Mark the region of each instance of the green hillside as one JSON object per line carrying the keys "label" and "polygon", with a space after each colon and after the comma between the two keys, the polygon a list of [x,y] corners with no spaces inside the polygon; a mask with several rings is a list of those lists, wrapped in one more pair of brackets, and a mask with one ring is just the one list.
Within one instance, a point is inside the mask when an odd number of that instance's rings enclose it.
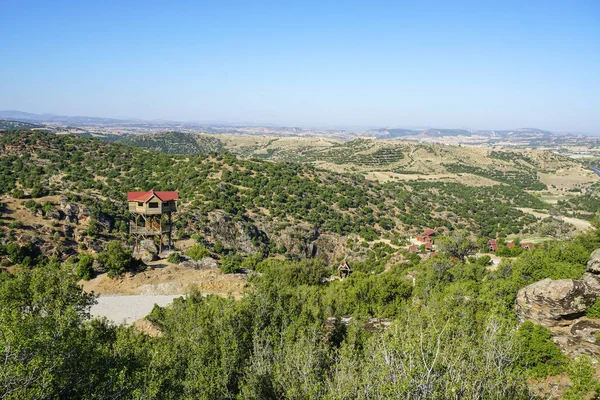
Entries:
{"label": "green hillside", "polygon": [[217,138],[201,135],[177,132],[167,132],[149,135],[133,135],[121,140],[122,143],[145,149],[157,150],[169,154],[177,154],[188,155],[200,153],[221,152],[225,149],[221,143]]}
{"label": "green hillside", "polygon": [[[559,390],[567,398],[584,398],[600,389],[591,357],[568,358],[552,340],[552,331],[529,321],[521,324],[513,310],[518,290],[541,279],[582,279],[591,251],[600,247],[600,224],[572,240],[551,240],[528,251],[499,239],[499,249],[509,257],[493,267],[489,255],[475,257],[476,251],[487,251],[487,239],[530,230],[537,222],[517,207],[543,208],[548,206],[518,185],[502,184],[486,187],[421,180],[380,184],[358,174],[336,173],[307,164],[242,159],[228,153],[173,155],[100,140],[27,131],[14,131],[0,135],[0,322],[0,351],[4,356],[0,377],[0,398],[269,399],[476,398],[531,399],[540,394],[536,382],[570,379]],[[90,307],[98,300],[79,286],[78,280],[105,277],[117,287],[136,276],[149,283],[151,274],[172,265],[174,274],[188,273],[193,267],[180,263],[184,257],[213,260],[211,278],[233,273],[244,281],[244,293],[237,298],[202,293],[194,284],[169,307],[155,306],[151,313],[133,326],[118,325],[102,319],[90,319]],[[176,237],[195,242],[185,253],[177,251],[149,267],[132,258],[127,228],[126,191],[153,189],[180,191]],[[422,232],[425,227],[437,229],[437,254],[406,251],[407,235]],[[338,262],[345,259],[353,270],[346,279],[336,279]],[[213,230],[230,230],[231,241],[217,240]],[[584,311],[593,319],[600,307],[600,301]],[[340,252],[323,253],[328,242]],[[78,223],[68,219],[82,215]]]}

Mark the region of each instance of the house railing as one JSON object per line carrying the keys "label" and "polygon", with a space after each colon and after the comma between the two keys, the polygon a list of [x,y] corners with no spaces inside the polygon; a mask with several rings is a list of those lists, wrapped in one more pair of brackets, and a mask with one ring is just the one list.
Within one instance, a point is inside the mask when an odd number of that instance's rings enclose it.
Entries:
{"label": "house railing", "polygon": [[165,234],[171,232],[171,225],[164,225],[161,227],[150,227],[130,225],[130,233],[135,234],[148,235],[152,235]]}

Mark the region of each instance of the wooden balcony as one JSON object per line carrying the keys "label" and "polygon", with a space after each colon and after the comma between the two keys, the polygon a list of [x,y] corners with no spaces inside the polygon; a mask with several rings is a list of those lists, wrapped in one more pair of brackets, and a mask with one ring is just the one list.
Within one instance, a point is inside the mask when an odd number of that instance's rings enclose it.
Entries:
{"label": "wooden balcony", "polygon": [[140,226],[130,225],[130,234],[152,235],[156,235],[165,234],[171,232],[171,225],[164,225],[161,227],[152,227]]}
{"label": "wooden balcony", "polygon": [[175,203],[170,205],[164,205],[161,207],[156,208],[152,208],[145,206],[138,206],[137,203],[131,202],[130,201],[128,209],[130,213],[133,213],[149,215],[157,215],[172,212],[176,212],[177,208]]}

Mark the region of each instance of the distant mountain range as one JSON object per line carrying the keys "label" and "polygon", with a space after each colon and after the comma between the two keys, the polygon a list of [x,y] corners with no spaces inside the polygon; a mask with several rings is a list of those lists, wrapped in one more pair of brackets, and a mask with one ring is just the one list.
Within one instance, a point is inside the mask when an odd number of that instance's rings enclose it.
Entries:
{"label": "distant mountain range", "polygon": [[117,119],[79,116],[64,116],[52,114],[37,114],[12,110],[0,111],[0,119],[9,120],[28,122],[49,123],[53,122],[56,123],[61,123],[69,125],[90,124],[113,124],[127,122],[134,122]]}
{"label": "distant mountain range", "polygon": [[52,114],[39,114],[10,110],[0,111],[0,120],[23,122],[56,126],[77,127],[94,134],[134,135],[172,131],[191,133],[198,133],[288,137],[292,136],[311,137],[324,137],[348,140],[360,137],[373,137],[383,139],[397,139],[436,142],[464,143],[509,142],[535,142],[559,139],[566,140],[577,137],[582,138],[589,135],[578,133],[559,133],[533,128],[523,128],[511,130],[479,130],[457,129],[407,129],[390,127],[386,128],[360,130],[326,129],[269,126],[265,125],[257,126],[247,126],[155,120],[151,121],[143,120],[106,118],[79,116],[64,116]]}

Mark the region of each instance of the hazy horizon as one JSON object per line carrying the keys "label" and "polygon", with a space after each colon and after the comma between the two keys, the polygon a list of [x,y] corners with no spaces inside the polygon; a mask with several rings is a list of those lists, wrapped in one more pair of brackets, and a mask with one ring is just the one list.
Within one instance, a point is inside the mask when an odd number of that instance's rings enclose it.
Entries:
{"label": "hazy horizon", "polygon": [[[33,114],[41,116],[46,116],[74,118],[93,118],[121,120],[127,122],[133,122],[138,121],[152,123],[173,123],[224,126],[239,127],[245,126],[288,128],[294,128],[322,130],[345,130],[364,131],[376,129],[405,129],[414,130],[457,129],[473,131],[507,131],[523,129],[536,129],[558,133],[584,134],[594,136],[600,136],[600,133],[575,131],[555,131],[542,127],[530,126],[486,128],[463,126],[396,126],[376,125],[370,126],[330,125],[287,125],[271,123],[267,121],[262,122],[246,121],[209,121],[177,120],[170,120],[159,118],[152,119],[136,118],[119,118],[103,115],[66,115],[55,113],[32,113],[21,110],[0,110],[0,120],[5,119],[9,120],[12,118],[4,118],[1,113],[10,112]],[[13,117],[14,120],[27,121],[27,119]]]}
{"label": "hazy horizon", "polygon": [[71,1],[56,3],[11,0],[0,3],[4,23],[0,27],[0,43],[5,61],[0,68],[0,109],[42,114],[147,120],[312,127],[367,127],[495,129],[537,128],[552,131],[600,134],[600,3],[594,1],[552,2],[503,2],[491,5],[478,2],[374,3],[348,2],[343,4],[311,1],[295,4],[272,2],[195,3],[121,2],[84,3]]}

